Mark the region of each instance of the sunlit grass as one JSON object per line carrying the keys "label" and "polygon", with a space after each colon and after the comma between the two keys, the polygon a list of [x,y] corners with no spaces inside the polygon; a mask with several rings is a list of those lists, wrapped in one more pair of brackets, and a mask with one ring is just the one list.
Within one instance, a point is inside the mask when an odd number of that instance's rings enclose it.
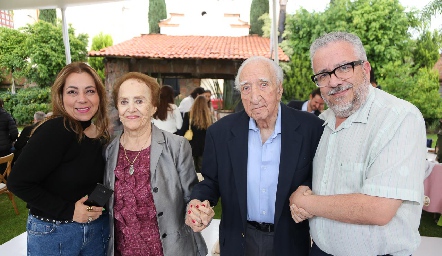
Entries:
{"label": "sunlit grass", "polygon": [[0,231],[0,245],[4,243],[26,231],[26,222],[28,214],[28,210],[26,207],[26,203],[20,199],[15,196],[14,195],[14,199],[17,205],[19,211],[19,215],[16,215],[13,207],[11,202],[6,194],[2,194],[0,197]]}
{"label": "sunlit grass", "polygon": [[[2,244],[17,236],[26,231],[26,223],[28,211],[26,208],[26,203],[20,199],[14,196],[16,202],[19,209],[20,214],[16,215],[10,201],[6,195],[0,195],[0,230],[1,228],[0,237],[0,244]],[[436,237],[442,237],[442,227],[436,225],[434,218],[434,214],[423,211],[422,214],[421,223],[419,229],[421,236]],[[214,207],[215,215],[215,219],[221,219],[221,201]]]}
{"label": "sunlit grass", "polygon": [[427,139],[432,139],[432,148],[434,148],[436,144],[437,138],[437,134],[427,134]]}

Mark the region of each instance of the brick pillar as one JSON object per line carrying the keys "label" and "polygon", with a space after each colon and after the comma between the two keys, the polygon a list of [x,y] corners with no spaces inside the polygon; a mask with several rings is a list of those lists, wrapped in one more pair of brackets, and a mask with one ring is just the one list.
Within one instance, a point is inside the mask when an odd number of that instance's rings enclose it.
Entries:
{"label": "brick pillar", "polygon": [[110,134],[112,135],[113,131],[122,130],[121,124],[118,117],[118,113],[114,105],[112,97],[112,92],[113,86],[117,80],[119,78],[123,75],[129,72],[129,59],[105,59],[105,86],[107,95],[109,102],[108,110],[110,122]]}

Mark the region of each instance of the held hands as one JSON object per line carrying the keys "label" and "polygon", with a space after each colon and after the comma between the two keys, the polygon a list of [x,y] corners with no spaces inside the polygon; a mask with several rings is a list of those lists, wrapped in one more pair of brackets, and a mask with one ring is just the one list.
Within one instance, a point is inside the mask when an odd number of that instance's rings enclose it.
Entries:
{"label": "held hands", "polygon": [[87,195],[83,197],[75,203],[74,215],[73,216],[73,221],[80,223],[89,223],[92,221],[96,220],[102,214],[103,208],[104,207],[90,206],[84,205],[84,203],[87,199]]}
{"label": "held hands", "polygon": [[294,192],[293,192],[289,199],[290,203],[290,209],[292,217],[296,223],[299,223],[305,220],[313,217],[313,215],[309,213],[305,210],[299,206],[300,201],[304,196],[308,196],[313,194],[311,190],[308,186],[301,186]]}
{"label": "held hands", "polygon": [[196,199],[190,201],[187,207],[185,223],[190,227],[191,227],[194,232],[199,232],[206,228],[210,223],[215,214],[215,213],[211,207],[208,199],[203,202]]}

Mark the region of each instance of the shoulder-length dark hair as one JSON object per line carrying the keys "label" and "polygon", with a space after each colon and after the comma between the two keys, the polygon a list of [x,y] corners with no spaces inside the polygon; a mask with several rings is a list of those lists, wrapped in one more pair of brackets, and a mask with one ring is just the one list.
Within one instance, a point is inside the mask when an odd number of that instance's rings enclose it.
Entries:
{"label": "shoulder-length dark hair", "polygon": [[190,94],[190,96],[194,99],[196,99],[196,97],[204,93],[205,89],[202,87],[196,87]]}
{"label": "shoulder-length dark hair", "polygon": [[63,92],[67,77],[71,74],[76,73],[87,73],[93,78],[99,98],[99,105],[97,113],[93,116],[94,124],[97,126],[98,136],[95,138],[100,140],[104,143],[108,143],[110,136],[108,131],[109,125],[109,121],[107,112],[108,102],[105,88],[100,77],[98,75],[94,69],[87,64],[82,62],[74,62],[65,66],[59,73],[51,89],[51,93],[52,109],[53,115],[46,120],[57,117],[63,117],[66,128],[71,130],[77,134],[78,141],[82,140],[84,136],[82,127],[80,122],[69,115],[64,107],[63,100]]}
{"label": "shoulder-length dark hair", "polygon": [[160,90],[159,103],[157,110],[153,116],[156,119],[162,120],[163,121],[167,119],[167,117],[168,111],[172,111],[172,109],[170,105],[174,103],[174,92],[172,87],[168,85],[163,85]]}

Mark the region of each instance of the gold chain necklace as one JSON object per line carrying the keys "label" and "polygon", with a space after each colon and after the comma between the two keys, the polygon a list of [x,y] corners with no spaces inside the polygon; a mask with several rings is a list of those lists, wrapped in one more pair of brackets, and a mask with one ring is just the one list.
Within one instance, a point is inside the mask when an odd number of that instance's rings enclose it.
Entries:
{"label": "gold chain necklace", "polygon": [[[147,139],[145,144],[141,148],[138,152],[136,156],[132,162],[129,159],[127,155],[125,147],[123,146],[124,153],[125,157],[129,163],[130,165],[129,170],[129,174],[132,175],[133,175],[134,171],[134,164],[144,147],[146,146],[150,138],[150,134],[148,139]],[[123,138],[124,140],[124,137]]]}

